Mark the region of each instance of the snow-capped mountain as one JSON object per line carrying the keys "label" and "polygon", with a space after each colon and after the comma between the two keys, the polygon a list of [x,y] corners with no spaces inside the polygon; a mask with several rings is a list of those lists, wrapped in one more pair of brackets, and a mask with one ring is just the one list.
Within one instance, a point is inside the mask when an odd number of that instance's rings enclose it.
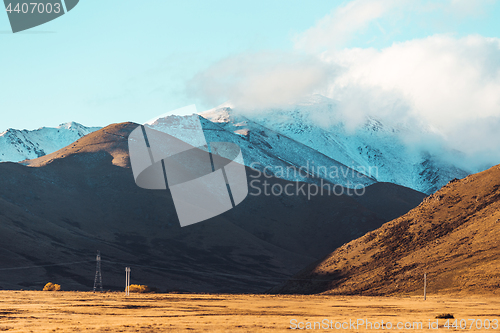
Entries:
{"label": "snow-capped mountain", "polygon": [[[320,113],[319,109],[328,111],[331,107],[332,100],[319,96],[315,100],[299,105],[292,106],[288,109],[276,109],[244,116],[235,112],[229,103],[199,114],[211,122],[206,127],[219,127],[226,131],[215,131],[215,135],[209,135],[213,141],[230,141],[238,143],[243,150],[245,157],[250,156],[248,165],[257,160],[264,165],[276,165],[274,161],[269,161],[268,156],[280,160],[286,164],[292,164],[298,167],[308,165],[324,166],[328,168],[332,166],[342,166],[341,170],[354,170],[367,176],[366,181],[389,182],[404,186],[429,194],[433,193],[454,178],[462,178],[471,173],[444,161],[426,151],[412,148],[402,139],[402,132],[416,130],[402,126],[398,128],[390,127],[375,119],[366,119],[365,125],[349,131],[344,124],[340,122],[325,126],[319,126],[316,118]],[[346,177],[339,176],[344,180],[319,173],[318,176],[327,180],[345,185]],[[256,156],[255,151],[257,147],[263,156]],[[358,175],[352,174],[351,181],[355,181]],[[240,142],[249,142],[246,146]],[[285,175],[286,179],[293,180]]]}
{"label": "snow-capped mountain", "polygon": [[86,127],[75,122],[61,124],[61,125],[55,128],[43,127],[36,130],[23,130],[9,129],[0,134],[0,162],[19,162],[28,159],[37,158],[56,151],[70,144],[84,136],[101,128],[98,127]]}
{"label": "snow-capped mountain", "polygon": [[[188,143],[193,137],[188,137],[190,132],[185,130],[191,128],[196,128],[196,124],[199,118],[204,133],[205,139],[208,144],[212,142],[232,142],[237,144],[242,151],[245,165],[269,175],[273,175],[288,180],[321,184],[323,179],[325,184],[337,184],[350,188],[361,188],[376,183],[375,179],[363,173],[359,172],[316,150],[287,136],[244,118],[233,117],[229,109],[225,108],[211,114],[217,119],[210,120],[209,114],[204,113],[204,118],[197,115],[187,116],[179,116],[173,115],[157,119],[146,125],[151,128],[171,135]],[[219,121],[223,118],[228,121]]]}

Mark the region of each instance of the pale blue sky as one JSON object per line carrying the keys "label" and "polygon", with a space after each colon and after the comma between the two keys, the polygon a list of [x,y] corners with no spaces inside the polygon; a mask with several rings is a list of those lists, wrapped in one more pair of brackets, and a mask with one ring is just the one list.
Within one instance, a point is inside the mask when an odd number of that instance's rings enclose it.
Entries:
{"label": "pale blue sky", "polygon": [[[142,122],[173,109],[196,103],[199,111],[216,106],[203,104],[193,96],[187,96],[185,90],[187,81],[216,62],[232,55],[269,50],[289,51],[294,48],[294,37],[314,25],[338,6],[345,6],[347,2],[293,0],[239,1],[184,1],[151,0],[145,1],[119,0],[82,0],[75,9],[58,19],[25,32],[11,34],[6,13],[0,15],[0,132],[8,128],[32,129],[44,126],[56,126],[62,122],[76,121],[88,126],[104,126],[111,123],[126,121]],[[342,47],[368,47],[383,48],[395,42],[421,38],[439,33],[451,33],[458,37],[473,34],[500,38],[500,2],[482,4],[479,10],[448,11],[444,9],[426,9],[416,14],[412,10],[395,12],[372,22],[343,41]]]}

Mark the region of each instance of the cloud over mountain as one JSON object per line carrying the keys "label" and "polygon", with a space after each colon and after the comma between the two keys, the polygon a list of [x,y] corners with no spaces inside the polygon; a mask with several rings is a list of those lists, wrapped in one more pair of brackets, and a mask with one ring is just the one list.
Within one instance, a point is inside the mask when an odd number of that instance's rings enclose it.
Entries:
{"label": "cloud over mountain", "polygon": [[[500,139],[500,133],[496,130],[500,124],[500,39],[476,35],[461,37],[445,34],[439,34],[392,44],[383,48],[342,48],[344,41],[374,25],[384,34],[389,33],[378,22],[388,16],[401,18],[415,6],[408,2],[355,0],[339,7],[308,29],[294,36],[295,50],[287,52],[264,51],[257,53],[235,55],[220,61],[194,77],[189,84],[191,94],[211,104],[231,99],[235,111],[247,115],[266,113],[268,109],[284,107],[315,93],[334,99],[337,103],[329,112],[309,110],[320,125],[328,126],[341,122],[353,130],[365,123],[367,116],[388,124],[408,128],[418,127],[419,131],[404,131],[403,139],[417,149],[426,151],[473,171],[479,171],[500,161],[500,150],[496,144]],[[440,11],[459,17],[467,12],[467,5],[460,1],[443,1],[436,3],[426,3],[419,11],[426,13]],[[478,8],[470,12],[475,15],[489,2],[483,1]],[[461,154],[447,153],[458,150]]]}
{"label": "cloud over mountain", "polygon": [[219,104],[224,101],[230,99],[242,109],[249,111],[254,111],[264,107],[280,107],[296,101],[303,96],[311,94],[326,87],[334,76],[336,66],[321,60],[316,56],[301,54],[294,52],[290,53],[273,51],[235,55],[216,63],[205,71],[198,74],[191,80],[189,91],[196,96],[202,96],[209,104]]}
{"label": "cloud over mountain", "polygon": [[[354,126],[359,125],[365,116],[371,116],[388,123],[419,124],[435,134],[432,144],[425,147],[427,149],[437,149],[441,146],[460,151],[475,159],[467,163],[470,168],[478,167],[482,164],[493,164],[500,159],[500,152],[496,143],[500,138],[499,132],[495,129],[500,123],[500,40],[476,35],[458,39],[448,36],[440,35],[396,44],[383,50],[367,49],[349,49],[322,55],[326,61],[343,68],[342,74],[337,77],[329,88],[328,95],[339,101],[338,113],[344,121]],[[427,142],[427,137],[406,138],[420,144]]]}

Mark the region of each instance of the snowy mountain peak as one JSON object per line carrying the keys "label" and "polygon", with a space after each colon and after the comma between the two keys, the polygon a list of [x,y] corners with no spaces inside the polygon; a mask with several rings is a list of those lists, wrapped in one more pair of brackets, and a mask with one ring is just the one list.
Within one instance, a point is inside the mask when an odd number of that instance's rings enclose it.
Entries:
{"label": "snowy mountain peak", "polygon": [[24,160],[37,158],[56,151],[70,144],[84,136],[101,128],[98,127],[87,127],[75,122],[69,122],[60,125],[55,128],[47,127],[43,127],[36,130],[19,130],[10,128],[0,134],[0,162],[19,162]]}
{"label": "snowy mountain peak", "polygon": [[[335,163],[362,173],[377,181],[393,183],[411,188],[429,194],[434,192],[452,179],[464,177],[471,172],[461,169],[449,162],[444,161],[424,149],[415,149],[404,140],[405,136],[419,131],[425,134],[427,130],[418,126],[400,126],[394,127],[369,116],[357,126],[354,130],[335,118],[335,101],[320,95],[315,95],[302,102],[286,108],[240,112],[227,104],[199,114],[208,121],[214,122],[237,138],[233,139],[226,134],[226,141],[243,140],[253,142],[253,146],[248,149],[250,155],[255,155],[256,144],[266,153],[261,157],[264,162],[271,155],[275,158],[297,166],[302,166],[297,162],[303,163],[312,162],[329,167]],[[365,170],[372,170],[368,175]]]}
{"label": "snowy mountain peak", "polygon": [[84,126],[78,123],[72,121],[72,122],[63,123],[58,126],[57,128],[62,129],[82,128],[84,128]]}
{"label": "snowy mountain peak", "polygon": [[200,113],[198,114],[204,118],[216,123],[225,123],[229,122],[232,116],[232,109],[229,107],[223,107],[219,109],[214,109]]}

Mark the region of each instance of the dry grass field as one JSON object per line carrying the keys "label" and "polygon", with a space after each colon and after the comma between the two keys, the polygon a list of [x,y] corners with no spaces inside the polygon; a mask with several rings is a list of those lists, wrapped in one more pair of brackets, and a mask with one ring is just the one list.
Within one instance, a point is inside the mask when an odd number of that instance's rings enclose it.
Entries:
{"label": "dry grass field", "polygon": [[[295,318],[297,325],[324,321],[339,327],[344,322],[358,319],[371,322],[376,332],[376,322],[393,323],[393,332],[406,331],[454,331],[454,328],[445,328],[446,319],[439,319],[439,330],[428,330],[429,318],[435,323],[437,314],[450,313],[457,319],[480,319],[482,323],[486,323],[486,319],[492,320],[489,331],[499,331],[492,328],[494,320],[500,320],[500,298],[480,296],[431,296],[425,301],[420,297],[316,296],[235,295],[219,294],[133,294],[127,298],[121,293],[59,292],[26,291],[0,291],[0,331],[17,332],[291,332],[294,325],[290,323]],[[423,322],[423,329],[396,329],[397,322]],[[368,331],[365,324],[355,328],[350,327],[346,329],[333,329],[323,330],[318,326],[316,331],[340,331],[363,332]],[[486,331],[486,329],[468,328],[472,322],[468,320],[466,331]]]}

